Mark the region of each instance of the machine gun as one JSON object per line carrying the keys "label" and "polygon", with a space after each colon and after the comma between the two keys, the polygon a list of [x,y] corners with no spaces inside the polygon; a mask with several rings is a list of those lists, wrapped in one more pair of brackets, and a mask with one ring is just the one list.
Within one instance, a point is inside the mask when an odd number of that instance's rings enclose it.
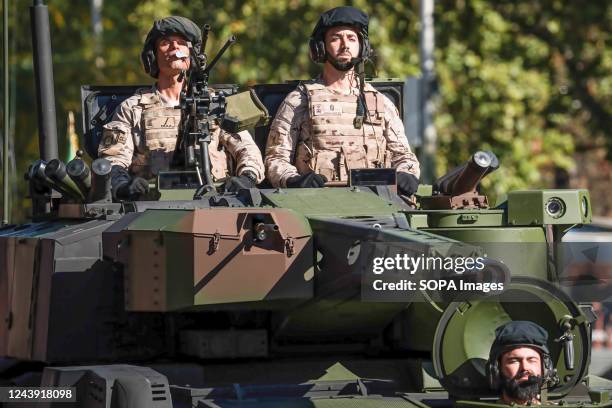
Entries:
{"label": "machine gun", "polygon": [[[173,167],[179,166],[195,169],[200,187],[198,191],[200,195],[214,190],[210,167],[210,160],[208,150],[208,146],[211,140],[211,128],[214,122],[223,120],[226,108],[226,95],[222,92],[215,92],[209,88],[208,83],[210,73],[225,52],[236,40],[235,36],[231,35],[212,61],[208,64],[208,58],[205,49],[211,25],[205,24],[203,28],[203,40],[201,50],[192,49],[191,64],[189,71],[182,75],[187,77],[187,86],[180,96],[180,108],[183,113],[179,130],[179,134],[173,160]],[[199,157],[196,157],[196,146],[199,146]]]}

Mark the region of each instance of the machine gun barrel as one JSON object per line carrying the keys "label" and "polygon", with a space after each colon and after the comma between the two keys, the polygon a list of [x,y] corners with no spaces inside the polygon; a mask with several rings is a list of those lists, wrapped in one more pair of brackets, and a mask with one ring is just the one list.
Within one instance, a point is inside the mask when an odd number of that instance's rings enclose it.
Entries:
{"label": "machine gun barrel", "polygon": [[202,41],[201,52],[204,53],[207,44],[209,33],[211,29],[211,26],[208,24],[204,24],[202,28]]}
{"label": "machine gun barrel", "polygon": [[205,70],[205,75],[207,78],[210,72],[215,66],[227,49],[236,42],[236,37],[235,35],[231,35],[227,40],[223,46]]}

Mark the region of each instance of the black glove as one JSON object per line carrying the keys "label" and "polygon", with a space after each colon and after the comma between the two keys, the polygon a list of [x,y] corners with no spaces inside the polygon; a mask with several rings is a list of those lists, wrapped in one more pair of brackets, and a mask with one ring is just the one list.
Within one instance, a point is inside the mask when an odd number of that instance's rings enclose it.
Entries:
{"label": "black glove", "polygon": [[314,188],[323,187],[326,182],[328,181],[326,177],[322,175],[313,172],[309,172],[309,173],[302,175],[290,177],[286,182],[287,188]]}
{"label": "black glove", "polygon": [[230,177],[225,184],[225,192],[237,192],[242,189],[249,189],[255,187],[257,179],[253,173],[249,171],[245,171],[239,176]]}
{"label": "black glove", "polygon": [[125,183],[116,188],[116,192],[115,195],[117,199],[126,200],[135,200],[141,195],[149,191],[149,185],[148,181],[143,178],[139,177],[134,177],[129,183]]}
{"label": "black glove", "polygon": [[396,175],[398,191],[401,194],[407,196],[412,196],[416,192],[418,188],[419,182],[418,178],[412,174],[404,172],[397,172]]}

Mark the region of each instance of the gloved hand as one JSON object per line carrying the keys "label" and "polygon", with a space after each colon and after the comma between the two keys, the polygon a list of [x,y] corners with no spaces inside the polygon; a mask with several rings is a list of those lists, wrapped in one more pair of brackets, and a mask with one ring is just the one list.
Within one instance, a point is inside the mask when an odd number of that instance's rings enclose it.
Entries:
{"label": "gloved hand", "polygon": [[242,189],[249,189],[255,187],[257,179],[255,175],[249,171],[245,171],[239,176],[230,177],[225,184],[225,192],[237,192]]}
{"label": "gloved hand", "polygon": [[404,172],[397,172],[396,175],[398,191],[401,194],[407,196],[411,196],[418,190],[419,180],[412,174]]}
{"label": "gloved hand", "polygon": [[116,190],[115,194],[117,199],[127,200],[131,200],[136,199],[141,195],[149,191],[149,186],[148,181],[143,178],[139,177],[134,177],[130,182],[120,185]]}
{"label": "gloved hand", "polygon": [[318,174],[314,172],[309,172],[309,173],[302,175],[290,177],[286,182],[287,188],[314,188],[323,187],[328,180],[325,176]]}

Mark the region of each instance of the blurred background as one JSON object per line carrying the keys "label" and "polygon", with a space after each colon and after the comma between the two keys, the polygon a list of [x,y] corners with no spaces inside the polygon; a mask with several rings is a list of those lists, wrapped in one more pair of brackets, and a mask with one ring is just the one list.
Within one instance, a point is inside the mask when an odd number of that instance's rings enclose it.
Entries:
{"label": "blurred background", "polygon": [[[214,70],[211,83],[238,83],[242,89],[255,84],[315,77],[320,68],[309,61],[307,41],[321,11],[340,5],[354,5],[370,14],[370,39],[378,57],[366,70],[370,76],[405,79],[408,110],[405,118],[407,134],[424,165],[423,182],[430,182],[480,149],[492,150],[501,160],[501,168],[484,180],[484,189],[495,198],[514,188],[589,188],[595,214],[604,225],[612,214],[612,173],[609,161],[612,157],[612,50],[610,43],[612,4],[606,1],[554,0],[487,1],[483,0],[359,0],[343,2],[324,0],[212,0],[200,1],[178,0],[48,0],[51,28],[60,159],[70,160],[80,143],[81,84],[113,85],[150,84],[153,80],[142,71],[139,57],[143,41],[154,20],[173,14],[186,16],[200,25],[208,22],[212,27],[207,50],[213,56],[232,32],[239,39]],[[8,157],[10,191],[9,209],[11,223],[23,222],[30,212],[23,177],[29,163],[38,157],[38,144],[29,11],[30,1],[8,1],[8,24],[1,27],[8,32],[9,104],[1,109],[9,111],[9,142],[11,147]],[[612,305],[597,304],[600,319],[595,334],[594,348],[612,348]]]}

